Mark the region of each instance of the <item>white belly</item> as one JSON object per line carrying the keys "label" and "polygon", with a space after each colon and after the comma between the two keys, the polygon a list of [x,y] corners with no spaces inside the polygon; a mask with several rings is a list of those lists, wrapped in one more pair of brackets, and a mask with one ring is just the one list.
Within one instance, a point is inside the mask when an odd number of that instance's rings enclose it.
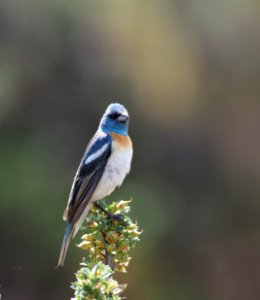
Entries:
{"label": "white belly", "polygon": [[104,172],[92,197],[92,201],[96,201],[101,199],[107,196],[113,192],[116,187],[121,185],[125,177],[129,172],[130,170],[133,151],[125,148],[119,150],[112,148],[112,152],[110,157],[105,168]]}

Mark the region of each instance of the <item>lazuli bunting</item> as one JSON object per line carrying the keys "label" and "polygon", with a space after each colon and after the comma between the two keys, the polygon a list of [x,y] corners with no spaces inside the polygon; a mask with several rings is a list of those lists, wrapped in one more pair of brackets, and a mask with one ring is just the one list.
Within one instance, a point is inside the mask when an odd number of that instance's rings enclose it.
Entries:
{"label": "lazuli bunting", "polygon": [[130,171],[132,156],[133,152],[132,143],[128,133],[129,116],[127,111],[123,105],[117,103],[113,103],[108,106],[101,120],[97,131],[89,143],[81,161],[73,182],[69,197],[68,203],[62,218],[67,222],[58,264],[59,266],[63,265],[68,247],[71,240],[77,233],[80,228],[93,204],[112,193],[115,188],[121,185],[125,177]]}

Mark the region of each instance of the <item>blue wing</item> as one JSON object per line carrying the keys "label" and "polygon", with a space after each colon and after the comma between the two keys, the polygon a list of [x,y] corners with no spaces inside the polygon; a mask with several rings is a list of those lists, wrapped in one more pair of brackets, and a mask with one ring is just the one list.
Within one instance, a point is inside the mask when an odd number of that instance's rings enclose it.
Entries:
{"label": "blue wing", "polygon": [[71,191],[68,206],[65,212],[65,219],[70,223],[75,224],[80,217],[87,205],[102,175],[107,162],[109,157],[111,153],[112,139],[110,135],[105,134],[98,137],[94,137],[94,142],[91,141],[82,159],[75,178]]}
{"label": "blue wing", "polygon": [[77,224],[91,198],[92,195],[103,173],[103,172],[111,153],[112,141],[112,137],[107,134],[97,134],[90,142],[82,159],[73,183],[69,199],[68,205],[64,213],[64,219],[67,221],[66,228],[60,254],[58,265],[63,266],[67,250],[70,242],[77,229],[74,229],[81,224]]}

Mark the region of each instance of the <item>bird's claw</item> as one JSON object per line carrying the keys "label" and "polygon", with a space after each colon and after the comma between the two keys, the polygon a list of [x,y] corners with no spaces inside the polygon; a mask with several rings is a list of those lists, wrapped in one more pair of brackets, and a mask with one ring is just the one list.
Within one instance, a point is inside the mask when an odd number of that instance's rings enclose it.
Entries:
{"label": "bird's claw", "polygon": [[124,220],[123,215],[119,214],[117,214],[107,213],[107,217],[112,220],[115,221],[117,221],[121,223],[124,223]]}

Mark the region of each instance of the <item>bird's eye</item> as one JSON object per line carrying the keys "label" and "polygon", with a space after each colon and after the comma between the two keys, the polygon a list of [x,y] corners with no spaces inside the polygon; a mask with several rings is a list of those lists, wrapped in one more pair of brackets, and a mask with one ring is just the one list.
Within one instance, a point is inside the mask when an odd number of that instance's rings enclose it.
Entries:
{"label": "bird's eye", "polygon": [[115,112],[110,114],[109,113],[109,117],[113,120],[116,120],[120,115],[120,114]]}

